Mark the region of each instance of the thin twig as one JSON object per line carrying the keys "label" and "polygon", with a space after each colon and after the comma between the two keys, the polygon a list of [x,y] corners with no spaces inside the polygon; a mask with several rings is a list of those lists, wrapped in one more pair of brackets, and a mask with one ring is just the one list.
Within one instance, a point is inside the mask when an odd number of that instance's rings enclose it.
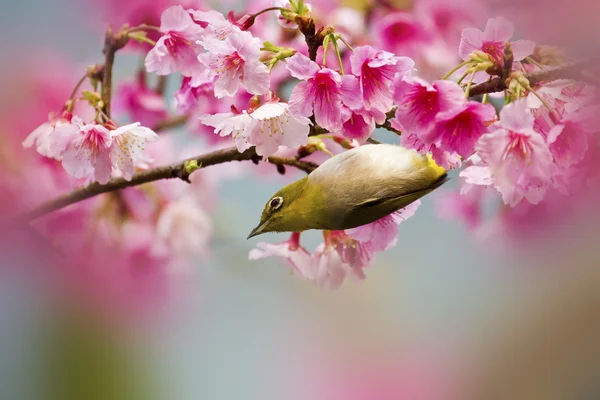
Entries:
{"label": "thin twig", "polygon": [[[540,83],[562,79],[579,79],[583,77],[583,69],[590,64],[590,61],[585,61],[561,67],[532,72],[524,75],[527,80],[533,85]],[[493,93],[502,91],[508,89],[506,82],[502,78],[498,77],[491,80],[472,87],[470,91],[470,95],[471,97],[488,93]]]}
{"label": "thin twig", "polygon": [[115,53],[126,45],[129,40],[128,36],[122,32],[115,33],[110,25],[106,33],[103,53],[105,56],[104,72],[102,86],[102,99],[104,104],[103,111],[110,118],[110,109],[112,94],[112,74],[115,58]]}
{"label": "thin twig", "polygon": [[[202,168],[227,162],[251,160],[256,155],[254,147],[240,154],[236,147],[232,147],[215,151],[173,164],[154,168],[136,173],[129,181],[122,178],[115,178],[104,184],[94,183],[43,203],[34,209],[18,217],[16,223],[23,223],[31,221],[51,212],[61,209],[70,205],[104,193],[117,191],[128,187],[132,187],[159,180],[166,179],[178,178],[189,182],[190,173],[186,171],[185,164],[194,159]],[[277,157],[269,157],[268,161],[273,164],[293,166],[307,173],[311,172],[319,166],[311,162],[297,160],[293,158]]]}

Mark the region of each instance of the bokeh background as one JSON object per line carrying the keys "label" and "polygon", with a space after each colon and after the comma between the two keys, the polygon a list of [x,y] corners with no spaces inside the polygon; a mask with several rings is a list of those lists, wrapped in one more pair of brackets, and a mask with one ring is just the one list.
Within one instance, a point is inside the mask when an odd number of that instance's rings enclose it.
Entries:
{"label": "bokeh background", "polygon": [[[248,262],[247,255],[257,242],[285,240],[284,234],[245,240],[269,196],[292,178],[266,179],[251,176],[224,182],[219,191],[219,207],[214,217],[216,229],[210,261],[197,261],[182,283],[182,300],[155,324],[136,333],[114,348],[104,349],[101,341],[87,341],[98,355],[113,353],[121,355],[118,362],[108,361],[103,368],[118,376],[121,366],[128,381],[137,379],[145,395],[131,394],[122,398],[243,400],[300,399],[449,399],[455,391],[475,387],[487,379],[514,382],[501,389],[516,391],[509,399],[550,399],[539,390],[530,398],[518,389],[523,376],[532,373],[531,386],[549,388],[567,381],[577,382],[578,397],[560,397],[558,389],[549,392],[561,400],[592,399],[600,393],[590,388],[597,372],[595,361],[559,361],[562,353],[598,354],[597,329],[599,296],[596,211],[586,212],[583,219],[530,231],[531,245],[522,237],[518,246],[492,230],[473,233],[459,223],[440,218],[439,205],[445,191],[456,190],[457,176],[440,191],[424,199],[418,214],[401,225],[398,246],[378,256],[376,264],[367,270],[367,280],[361,283],[345,282],[341,289],[327,292],[292,275],[279,259]],[[58,0],[2,1],[0,46],[2,62],[0,107],[6,110],[21,98],[35,97],[41,85],[52,89],[53,79],[69,79],[73,71],[81,71],[89,64],[102,61],[101,47],[103,38],[102,6],[92,1]],[[0,258],[0,397],[8,399],[52,398],[46,375],[61,368],[50,365],[44,324],[49,316],[44,306],[47,271],[42,264],[34,269],[19,269],[19,260]],[[506,1],[494,6],[508,14],[535,15],[546,2],[512,4]],[[132,55],[119,55],[115,79],[134,75],[140,59]],[[541,29],[555,21],[546,14],[543,25],[518,25],[521,34],[535,32],[535,40],[547,37]],[[571,44],[590,39],[592,34],[570,42],[566,17],[563,30],[553,29],[550,36]],[[26,86],[27,75],[39,73],[46,79]],[[89,380],[72,371],[65,372],[75,384]],[[100,326],[80,334],[87,339],[106,328]],[[307,235],[308,248],[318,242],[317,235]],[[552,366],[561,364],[569,373],[552,372]],[[99,390],[107,389],[104,378],[98,374]],[[72,337],[62,349],[79,346]],[[397,140],[383,132],[378,137],[389,142]],[[494,364],[488,369],[476,367],[481,362]],[[219,9],[226,11],[228,4],[219,3]],[[535,374],[547,366],[547,374]],[[572,8],[582,11],[587,3]],[[587,49],[596,49],[592,39]],[[493,383],[482,385],[492,391]]]}

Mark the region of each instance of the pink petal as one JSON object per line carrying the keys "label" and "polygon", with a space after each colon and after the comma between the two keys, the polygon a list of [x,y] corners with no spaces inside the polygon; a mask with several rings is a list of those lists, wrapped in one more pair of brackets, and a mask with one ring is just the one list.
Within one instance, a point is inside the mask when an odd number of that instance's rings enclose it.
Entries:
{"label": "pink petal", "polygon": [[221,72],[223,73],[218,76],[214,86],[214,93],[216,97],[219,98],[234,96],[237,92],[239,88],[241,74],[243,73],[239,70],[229,70]]}
{"label": "pink petal", "polygon": [[92,156],[92,165],[94,168],[94,174],[95,180],[101,184],[105,184],[110,180],[112,172],[112,164],[109,151],[99,151],[98,153]]}
{"label": "pink petal", "polygon": [[496,17],[498,18],[489,19],[482,37],[483,41],[499,42],[503,43],[509,41],[512,37],[514,33],[514,26],[511,22],[506,19],[502,17]]}
{"label": "pink petal", "polygon": [[508,130],[520,131],[525,130],[532,130],[534,125],[534,117],[527,105],[526,99],[521,99],[505,106],[500,112],[500,120],[498,125]]}
{"label": "pink petal", "polygon": [[309,117],[313,114],[314,98],[314,90],[312,82],[300,82],[295,86],[290,95],[289,106],[290,104],[290,112],[294,115],[304,117]]}
{"label": "pink petal", "polygon": [[247,61],[252,60],[258,61],[260,54],[261,43],[259,39],[253,36],[250,32],[244,31],[236,32],[231,34],[226,38],[227,42],[231,44],[241,57]]}
{"label": "pink petal", "polygon": [[343,124],[341,132],[344,137],[350,140],[354,140],[355,139],[362,143],[368,139],[375,129],[375,121],[371,118],[365,117],[357,113],[352,113],[351,117]]}
{"label": "pink petal", "polygon": [[489,186],[493,184],[493,180],[489,168],[486,166],[481,166],[473,165],[466,168],[460,172],[459,176],[464,179],[466,184],[471,185]]}
{"label": "pink petal", "polygon": [[195,25],[188,12],[180,5],[176,5],[168,8],[162,13],[161,18],[161,32],[167,33],[171,31],[180,32],[188,28],[190,23]]}
{"label": "pink petal", "polygon": [[341,91],[342,101],[345,105],[351,109],[357,109],[362,107],[362,93],[361,93],[359,80],[353,75],[343,75],[342,78]]}
{"label": "pink petal", "polygon": [[567,168],[583,160],[588,149],[589,134],[577,125],[571,122],[566,122],[568,123],[555,125],[550,131],[547,139],[549,147],[558,166],[562,168]]}
{"label": "pink petal", "polygon": [[370,46],[361,46],[355,47],[350,57],[351,69],[352,73],[357,76],[361,76],[362,70],[363,65],[369,58],[374,57],[377,51]]}
{"label": "pink petal", "polygon": [[205,22],[211,25],[216,25],[223,24],[228,22],[224,15],[217,11],[213,10],[205,11],[201,11],[191,9],[187,11],[192,15],[193,19],[199,22]]}
{"label": "pink petal", "polygon": [[531,55],[534,51],[536,45],[535,42],[527,40],[519,40],[517,41],[511,42],[512,49],[515,62],[516,61],[520,61]]}
{"label": "pink petal", "polygon": [[243,70],[243,83],[248,93],[260,95],[267,93],[270,85],[270,76],[268,68],[265,64],[257,60],[252,60],[252,61],[245,63]]}
{"label": "pink petal", "polygon": [[461,40],[459,46],[459,55],[463,60],[467,60],[472,52],[481,48],[483,44],[483,40],[482,38],[483,34],[480,30],[475,28],[470,27],[463,29],[461,36]]}
{"label": "pink petal", "polygon": [[170,55],[166,46],[165,45],[165,40],[169,37],[165,35],[158,40],[156,44],[147,55],[145,59],[145,67],[148,72],[154,72],[158,75],[168,75],[176,71],[175,59]]}
{"label": "pink petal", "polygon": [[290,72],[292,76],[298,79],[303,80],[309,79],[313,77],[319,70],[319,66],[315,62],[311,60],[307,57],[300,53],[296,53],[295,55],[291,57],[286,60],[286,67]]}

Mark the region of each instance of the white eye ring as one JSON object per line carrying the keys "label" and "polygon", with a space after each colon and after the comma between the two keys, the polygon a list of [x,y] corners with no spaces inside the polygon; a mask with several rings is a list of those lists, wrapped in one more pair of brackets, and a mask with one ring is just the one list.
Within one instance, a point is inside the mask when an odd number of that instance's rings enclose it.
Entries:
{"label": "white eye ring", "polygon": [[283,203],[283,198],[278,196],[279,197],[274,197],[269,203],[270,208],[273,210],[280,208]]}

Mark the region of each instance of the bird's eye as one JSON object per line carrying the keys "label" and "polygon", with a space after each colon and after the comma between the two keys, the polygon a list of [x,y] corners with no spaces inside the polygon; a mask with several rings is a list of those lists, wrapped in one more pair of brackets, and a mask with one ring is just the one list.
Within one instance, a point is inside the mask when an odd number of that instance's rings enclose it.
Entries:
{"label": "bird's eye", "polygon": [[271,209],[276,210],[274,209],[278,209],[281,206],[283,202],[283,198],[281,197],[276,197],[272,199],[269,204]]}

